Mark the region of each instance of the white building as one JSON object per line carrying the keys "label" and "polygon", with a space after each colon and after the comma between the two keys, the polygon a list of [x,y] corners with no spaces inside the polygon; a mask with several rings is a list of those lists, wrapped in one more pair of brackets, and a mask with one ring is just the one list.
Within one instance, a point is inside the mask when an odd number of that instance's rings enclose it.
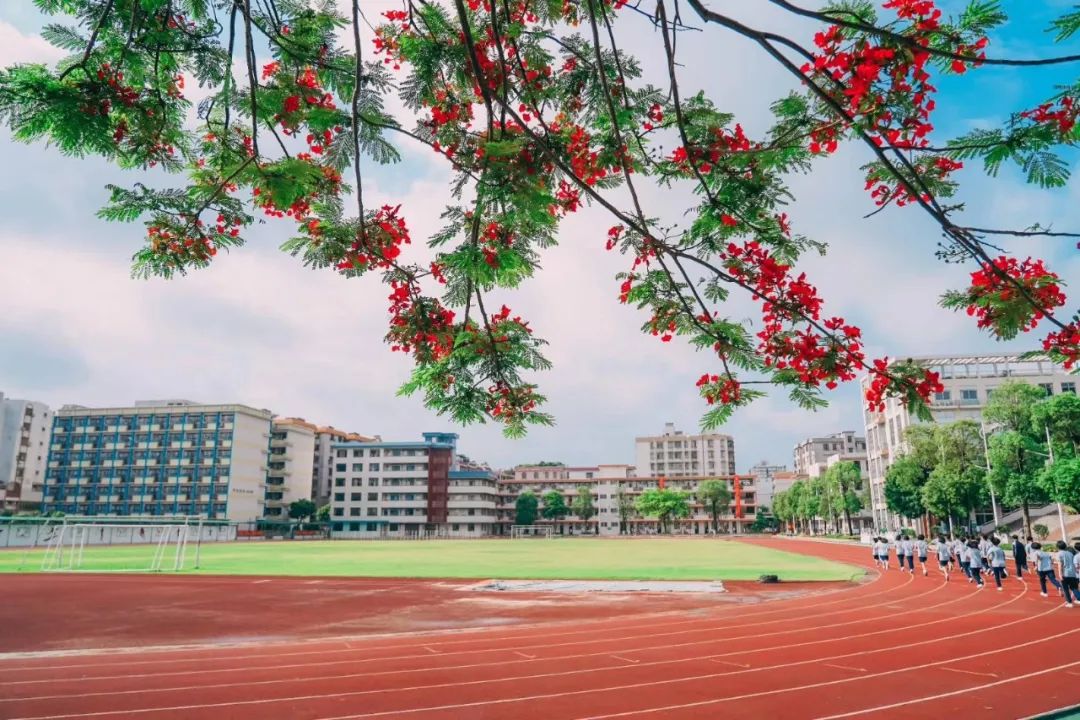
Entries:
{"label": "white building", "polygon": [[[1018,355],[992,354],[973,356],[924,356],[910,359],[939,374],[945,389],[933,397],[930,408],[934,421],[946,423],[964,419],[981,421],[983,408],[996,387],[1007,381],[1021,381],[1042,387],[1050,394],[1076,393],[1077,377],[1047,359],[1022,359]],[[889,527],[892,523],[885,504],[883,487],[887,468],[905,448],[904,432],[908,426],[921,422],[895,398],[888,398],[883,412],[870,412],[864,407],[872,506],[875,523],[880,527]],[[863,394],[871,382],[868,375],[862,379]]]}
{"label": "white building", "polygon": [[209,405],[182,400],[141,401],[132,406],[96,409],[67,404],[55,413],[41,511],[86,516],[194,516],[250,522],[263,517],[271,412],[237,404]]}
{"label": "white building", "polygon": [[734,440],[730,435],[720,434],[687,435],[676,429],[673,423],[667,423],[662,435],[635,438],[636,471],[639,475],[650,477],[684,477],[733,476],[735,472],[735,455]]}
{"label": "white building", "polygon": [[311,498],[319,508],[329,504],[332,486],[334,458],[333,443],[338,442],[374,442],[382,439],[377,436],[368,436],[342,431],[330,426],[321,426],[317,428],[314,440],[314,454],[312,468],[312,491]]}
{"label": "white building", "polygon": [[456,453],[457,434],[452,433],[424,433],[421,442],[338,442],[333,444],[334,458],[331,504],[331,531],[334,538],[412,537],[427,535],[443,535],[453,537],[478,537],[495,534],[497,529],[498,475],[473,463],[461,463]]}
{"label": "white building", "polygon": [[775,479],[778,474],[787,474],[787,467],[783,465],[770,465],[766,459],[751,467],[749,473],[755,477],[757,492],[757,506],[771,508],[773,497],[776,491],[775,486]]}
{"label": "white building", "polygon": [[794,470],[796,474],[811,477],[819,477],[829,465],[840,460],[834,460],[830,464],[830,457],[838,455],[844,460],[851,460],[864,465],[866,456],[866,438],[856,435],[855,431],[848,430],[821,437],[805,439],[794,448]]}
{"label": "white building", "polygon": [[276,519],[289,519],[289,505],[296,500],[312,498],[313,463],[317,426],[298,418],[275,418],[272,422],[271,435],[268,449],[266,483],[264,494],[264,517]]}
{"label": "white building", "polygon": [[52,430],[52,414],[46,405],[38,402],[6,398],[0,391],[0,509],[12,511],[21,510],[36,510],[41,502],[46,473],[50,438]]}

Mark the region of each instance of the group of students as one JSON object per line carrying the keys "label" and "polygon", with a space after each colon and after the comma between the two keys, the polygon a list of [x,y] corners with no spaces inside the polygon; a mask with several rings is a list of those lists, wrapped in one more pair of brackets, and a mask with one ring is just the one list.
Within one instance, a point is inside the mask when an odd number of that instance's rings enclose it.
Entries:
{"label": "group of students", "polygon": [[[930,550],[936,554],[939,568],[947,582],[957,564],[969,581],[979,589],[984,587],[983,570],[993,575],[998,592],[1003,590],[1002,580],[1008,576],[1006,554],[998,537],[989,535],[953,537],[938,536],[932,548],[923,534],[914,539],[898,534],[893,542],[883,537],[874,537],[872,545],[875,563],[884,570],[890,570],[890,549],[895,553],[899,570],[914,573],[916,557],[924,576],[928,575],[927,561]],[[1024,541],[1014,534],[1011,539],[1017,579],[1022,578],[1025,571],[1030,573],[1028,557],[1033,559],[1043,598],[1048,596],[1047,582],[1056,588],[1069,608],[1080,599],[1080,541],[1070,547],[1063,541],[1057,541],[1056,547],[1046,549],[1030,536]],[[1055,569],[1055,563],[1061,578],[1059,582]]]}

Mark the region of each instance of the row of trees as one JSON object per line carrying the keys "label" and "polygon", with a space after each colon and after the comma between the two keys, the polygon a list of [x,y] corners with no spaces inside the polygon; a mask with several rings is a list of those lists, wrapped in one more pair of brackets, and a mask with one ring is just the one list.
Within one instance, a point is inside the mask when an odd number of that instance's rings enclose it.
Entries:
{"label": "row of trees", "polygon": [[[691,503],[696,500],[710,516],[714,533],[719,533],[720,517],[728,512],[732,497],[727,482],[723,480],[708,480],[701,483],[696,492],[692,493],[665,488],[658,488],[646,490],[636,497],[621,489],[617,492],[616,501],[620,524],[620,533],[628,530],[630,520],[637,515],[656,519],[662,533],[671,532],[673,521],[688,517],[691,513]],[[516,501],[515,524],[530,525],[535,523],[539,517],[555,521],[561,520],[571,514],[587,522],[598,513],[590,489],[584,486],[579,488],[572,502],[568,506],[562,493],[553,490],[540,497],[529,491],[522,493]],[[595,530],[599,534],[599,524]]]}
{"label": "row of trees", "polygon": [[841,516],[846,523],[847,533],[853,534],[852,517],[866,506],[865,493],[859,465],[853,462],[841,462],[829,467],[820,477],[798,480],[788,489],[774,495],[772,511],[778,521],[786,525],[799,527],[804,531],[812,534],[817,530],[817,519],[831,519],[835,528],[841,529]]}
{"label": "row of trees", "polygon": [[982,413],[990,434],[974,420],[964,420],[942,425],[915,425],[906,430],[907,451],[888,469],[884,490],[887,509],[906,518],[921,518],[928,513],[947,521],[968,517],[973,510],[989,505],[991,488],[995,499],[1006,506],[1022,509],[1025,532],[1032,534],[1031,509],[1054,501],[1075,509],[1080,508],[1080,398],[1073,394],[1049,396],[1043,388],[1020,382],[1008,382],[994,391]]}

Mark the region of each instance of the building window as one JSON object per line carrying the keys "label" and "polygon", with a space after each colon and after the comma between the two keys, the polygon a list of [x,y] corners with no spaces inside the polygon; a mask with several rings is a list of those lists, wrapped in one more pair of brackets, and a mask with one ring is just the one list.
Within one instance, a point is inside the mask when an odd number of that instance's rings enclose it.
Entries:
{"label": "building window", "polygon": [[363,485],[363,478],[352,478],[350,482],[350,487],[359,487]]}
{"label": "building window", "polygon": [[377,516],[378,514],[378,509],[376,508],[372,508],[368,507],[366,511],[367,516]]}
{"label": "building window", "polygon": [[1046,395],[1049,396],[1053,395],[1053,385],[1049,383],[1040,383],[1038,386],[1044,390]]}
{"label": "building window", "polygon": [[353,449],[352,454],[353,457],[362,457],[363,455],[363,450],[361,449]]}
{"label": "building window", "polygon": [[344,515],[344,509],[339,507],[335,507],[337,508],[333,508],[333,515],[336,517],[343,517]]}
{"label": "building window", "polygon": [[947,402],[951,400],[951,391],[946,390],[944,391],[935,393],[934,398],[935,402]]}
{"label": "building window", "polygon": [[368,501],[374,502],[378,501],[378,494],[376,493],[368,493]]}
{"label": "building window", "polygon": [[337,502],[344,502],[345,497],[345,493],[335,493],[333,497],[334,501]]}
{"label": "building window", "polygon": [[335,478],[335,482],[334,483],[335,487],[344,487],[345,483],[345,478],[342,478],[338,477],[340,478]]}
{"label": "building window", "polygon": [[340,463],[335,465],[335,471],[338,472],[345,472],[348,466],[344,463]]}
{"label": "building window", "polygon": [[355,472],[362,472],[363,470],[363,464],[361,463],[353,463],[352,466],[352,471]]}
{"label": "building window", "polygon": [[1061,385],[1061,389],[1062,393],[1067,393],[1076,394],[1076,386],[1075,382],[1063,382]]}
{"label": "building window", "polygon": [[978,404],[978,393],[976,389],[961,389],[961,404],[967,405]]}
{"label": "building window", "polygon": [[376,523],[369,523],[371,522],[365,524],[368,532],[374,532],[378,530],[378,524]]}
{"label": "building window", "polygon": [[368,481],[368,486],[374,487],[379,485],[379,479],[377,478],[369,478]]}
{"label": "building window", "polygon": [[361,509],[357,507],[352,507],[354,508],[350,508],[350,516],[357,517],[361,515]]}
{"label": "building window", "polygon": [[376,472],[380,470],[380,464],[378,463],[370,463],[369,468],[372,471],[376,471]]}
{"label": "building window", "polygon": [[359,492],[352,492],[350,496],[350,501],[357,502],[362,501],[363,493]]}

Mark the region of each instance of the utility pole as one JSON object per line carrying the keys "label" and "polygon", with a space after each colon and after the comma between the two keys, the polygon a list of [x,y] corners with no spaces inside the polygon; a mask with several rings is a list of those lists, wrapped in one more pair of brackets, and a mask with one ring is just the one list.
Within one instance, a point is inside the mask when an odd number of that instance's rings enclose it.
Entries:
{"label": "utility pole", "polygon": [[[1057,508],[1062,538],[1062,540],[1068,543],[1066,526],[1062,504],[1057,501]],[[1046,438],[1048,445],[1048,461],[1049,465],[1054,465],[1054,457],[1051,437],[1048,424],[1045,427]]]}
{"label": "utility pole", "polygon": [[991,497],[993,514],[994,518],[995,532],[1000,524],[1000,520],[999,515],[995,492],[992,483],[989,478],[989,474],[991,467],[988,451],[988,443],[984,426],[980,421],[980,433],[984,448],[984,456],[986,464],[987,476],[987,482]]}

